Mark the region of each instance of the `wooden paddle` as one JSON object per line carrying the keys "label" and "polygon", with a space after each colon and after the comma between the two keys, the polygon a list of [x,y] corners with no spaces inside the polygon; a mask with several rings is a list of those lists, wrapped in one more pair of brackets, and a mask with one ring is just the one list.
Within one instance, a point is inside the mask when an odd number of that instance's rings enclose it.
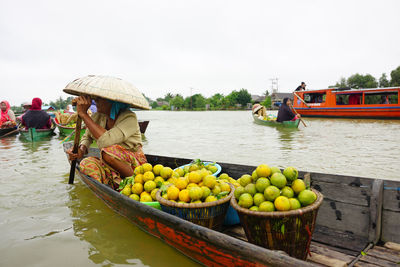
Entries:
{"label": "wooden paddle", "polygon": [[[74,145],[72,153],[76,154],[77,153],[78,153],[80,137],[81,128],[82,120],[78,115],[76,124],[75,133]],[[75,168],[77,161],[77,159],[76,159],[71,162],[71,166],[69,180],[69,184],[73,184],[74,180],[75,172]],[[76,105],[75,101],[71,104]]]}
{"label": "wooden paddle", "polygon": [[19,131],[19,128],[16,129],[5,134],[1,136],[0,137],[1,138],[5,137]]}
{"label": "wooden paddle", "polygon": [[[294,112],[295,114],[300,116],[298,112],[297,112],[293,106],[294,105],[290,105],[290,106]],[[300,121],[302,122],[305,127],[307,127],[307,126],[304,121],[303,121],[301,117],[299,117]]]}
{"label": "wooden paddle", "polygon": [[302,98],[298,96],[296,92],[293,92],[294,96],[295,94],[296,96],[300,101],[301,99],[301,102],[305,104],[309,109],[310,107]]}

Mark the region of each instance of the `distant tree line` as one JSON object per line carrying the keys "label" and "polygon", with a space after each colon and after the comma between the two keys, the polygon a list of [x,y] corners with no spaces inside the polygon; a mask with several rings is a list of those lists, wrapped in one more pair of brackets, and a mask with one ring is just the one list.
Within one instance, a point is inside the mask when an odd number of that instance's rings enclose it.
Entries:
{"label": "distant tree line", "polygon": [[252,103],[252,99],[250,94],[247,89],[242,88],[238,91],[234,90],[229,94],[225,96],[221,93],[217,93],[208,98],[200,94],[196,94],[189,96],[185,98],[180,94],[176,94],[168,93],[162,98],[158,98],[154,101],[150,100],[149,104],[150,103],[153,109],[170,110],[172,109],[177,110],[205,110],[207,105],[210,110],[220,110],[227,109],[231,110],[238,109],[246,109],[248,103]]}
{"label": "distant tree line", "polygon": [[390,81],[384,72],[379,79],[377,79],[369,74],[364,75],[356,73],[347,78],[342,77],[335,85],[329,86],[330,88],[334,87],[345,88],[349,87],[350,88],[362,88],[393,87],[400,86],[400,66],[390,72]]}

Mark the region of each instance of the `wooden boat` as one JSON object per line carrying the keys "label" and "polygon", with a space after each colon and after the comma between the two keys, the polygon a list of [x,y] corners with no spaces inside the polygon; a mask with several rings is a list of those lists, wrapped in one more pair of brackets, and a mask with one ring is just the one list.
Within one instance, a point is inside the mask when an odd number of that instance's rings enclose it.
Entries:
{"label": "wooden boat", "polygon": [[[67,136],[71,134],[75,129],[74,127],[68,127],[64,125],[59,123],[56,117],[53,121],[54,121],[54,123],[57,127],[61,136]],[[82,131],[81,132],[80,136],[82,137],[84,134],[86,130],[85,128],[80,130]],[[71,140],[73,140],[75,135],[73,135],[72,137],[71,135]]]}
{"label": "wooden boat", "polygon": [[[18,134],[17,127],[11,127],[9,128],[0,128],[0,138],[4,136],[9,136]],[[11,133],[12,132],[14,133]]]}
{"label": "wooden boat", "polygon": [[278,122],[275,120],[263,120],[258,117],[258,116],[253,114],[253,118],[255,123],[257,124],[276,127],[294,128],[298,128],[300,120],[301,119],[298,119],[294,121],[290,121]]}
{"label": "wooden boat", "polygon": [[19,130],[20,133],[22,138],[28,141],[33,142],[39,141],[44,138],[51,136],[54,134],[55,127],[54,127],[50,129],[41,129],[29,128],[28,130],[22,129]]}
{"label": "wooden boat", "polygon": [[[59,123],[57,119],[55,117],[54,122],[58,129],[61,136],[67,136],[71,134],[75,129],[74,127],[68,127]],[[139,125],[141,133],[144,134],[146,130],[149,123],[149,121],[139,121]],[[81,138],[84,134],[86,129],[81,129]],[[74,134],[71,138],[71,141],[74,137]]]}
{"label": "wooden boat", "polygon": [[[400,207],[399,203],[400,182],[330,174],[316,173],[310,173],[313,187],[324,194],[324,201],[320,208],[313,237],[310,248],[311,253],[306,262],[289,256],[285,253],[271,250],[248,243],[241,225],[225,226],[220,232],[199,226],[133,200],[120,194],[109,187],[81,173],[77,165],[77,173],[82,181],[100,198],[110,207],[120,214],[126,217],[144,231],[163,241],[197,262],[207,266],[354,266],[376,266],[377,261],[382,266],[393,266],[400,261],[400,245],[392,242],[400,242],[400,231],[398,231],[398,223],[400,219]],[[153,155],[147,155],[148,161],[153,164],[161,164],[172,168],[189,163],[192,159],[175,158]],[[224,163],[220,163],[223,172],[229,173],[233,177],[239,177],[245,173],[251,173],[256,166],[239,165]],[[89,156],[98,156],[99,150],[91,148],[89,152]],[[69,149],[73,144],[65,142],[64,150]],[[300,178],[308,174],[300,171]]]}
{"label": "wooden boat", "polygon": [[144,134],[148,126],[149,122],[150,121],[139,121],[138,124],[139,122],[140,131],[143,135]]}
{"label": "wooden boat", "polygon": [[295,92],[294,97],[293,105],[296,111],[304,117],[324,117],[347,118],[367,118],[390,119],[400,119],[400,100],[399,96],[400,92],[400,87],[393,87],[389,88],[359,89],[328,89],[303,91]]}

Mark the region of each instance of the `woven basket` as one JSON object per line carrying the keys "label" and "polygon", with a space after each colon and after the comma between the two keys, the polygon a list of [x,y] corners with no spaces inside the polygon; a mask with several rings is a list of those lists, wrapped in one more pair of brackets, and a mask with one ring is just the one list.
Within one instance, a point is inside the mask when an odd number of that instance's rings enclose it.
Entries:
{"label": "woven basket", "polygon": [[317,196],[316,201],[310,205],[300,209],[288,211],[262,212],[253,211],[240,207],[234,197],[231,200],[231,204],[238,213],[247,238],[249,242],[272,250],[280,250],[284,251],[293,257],[304,260],[307,258],[307,252],[309,252],[309,247],[314,229],[318,210],[323,200],[323,195],[314,189],[312,190]]}
{"label": "woven basket", "polygon": [[156,198],[159,202],[161,206],[162,211],[169,213],[169,214],[177,216],[183,219],[202,226],[212,229],[220,229],[223,224],[226,213],[230,204],[230,200],[233,195],[234,189],[233,185],[229,184],[231,188],[229,195],[217,201],[212,202],[198,203],[188,204],[190,203],[179,203],[170,201],[163,198],[159,189],[156,194]]}

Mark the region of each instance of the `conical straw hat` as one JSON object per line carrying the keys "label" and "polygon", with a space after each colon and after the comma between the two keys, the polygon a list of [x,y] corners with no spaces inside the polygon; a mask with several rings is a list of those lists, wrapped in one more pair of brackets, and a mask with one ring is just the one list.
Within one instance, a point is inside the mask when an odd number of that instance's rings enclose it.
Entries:
{"label": "conical straw hat", "polygon": [[148,101],[144,97],[135,86],[121,79],[109,76],[94,75],[90,75],[85,77],[80,78],[73,81],[68,84],[63,91],[69,94],[76,95],[86,95],[102,97],[103,98],[120,102],[130,104],[132,107],[142,109],[150,109]]}

